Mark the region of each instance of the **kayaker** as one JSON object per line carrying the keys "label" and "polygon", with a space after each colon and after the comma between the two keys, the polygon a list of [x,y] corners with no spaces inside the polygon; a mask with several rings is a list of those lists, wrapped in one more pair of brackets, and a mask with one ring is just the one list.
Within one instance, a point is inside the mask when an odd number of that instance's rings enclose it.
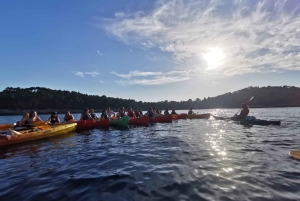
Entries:
{"label": "kayaker", "polygon": [[142,108],[139,108],[138,110],[140,114],[140,116],[143,116],[144,115],[142,111]]}
{"label": "kayaker", "polygon": [[118,113],[117,114],[117,118],[121,118],[127,116],[125,114],[124,107],[123,107],[121,108],[120,108]]}
{"label": "kayaker", "polygon": [[91,111],[90,114],[93,119],[96,120],[98,119],[97,115],[94,113],[94,109],[89,110]]}
{"label": "kayaker", "polygon": [[110,117],[111,117],[112,113],[115,117],[115,114],[110,108],[109,106],[106,111],[107,116]]}
{"label": "kayaker", "polygon": [[128,117],[132,118],[136,118],[136,117],[133,111],[132,112],[132,108],[128,108],[127,115]]}
{"label": "kayaker", "polygon": [[60,123],[60,119],[58,117],[58,113],[57,112],[53,112],[49,118],[48,119],[47,123],[51,124],[55,124]]}
{"label": "kayaker", "polygon": [[81,115],[80,120],[87,120],[92,119],[91,115],[89,113],[89,109],[87,108],[85,108],[83,113]]}
{"label": "kayaker", "polygon": [[175,108],[173,108],[171,114],[173,115],[177,115],[176,111],[175,113]]}
{"label": "kayaker", "polygon": [[156,110],[156,114],[160,115],[161,114],[161,110],[157,108]]}
{"label": "kayaker", "polygon": [[100,117],[101,121],[103,119],[108,119],[108,114],[107,116],[106,110],[103,110],[101,115]]}
{"label": "kayaker", "polygon": [[144,115],[146,115],[150,117],[150,118],[156,116],[156,114],[154,113],[152,108],[149,108],[148,112]]}
{"label": "kayaker", "polygon": [[138,108],[135,108],[134,111],[134,115],[138,118],[143,116],[139,113]]}
{"label": "kayaker", "polygon": [[245,119],[248,115],[250,111],[248,107],[244,102],[241,106],[242,108],[242,109],[239,115],[235,115],[235,118],[240,119]]}
{"label": "kayaker", "polygon": [[[24,126],[28,124],[28,122],[26,122],[26,120],[29,116],[29,114],[25,112],[24,114],[23,112],[23,116],[22,119],[17,122],[16,122],[15,126]],[[24,124],[21,124],[21,122],[24,122]]]}
{"label": "kayaker", "polygon": [[42,120],[37,116],[37,112],[36,111],[32,111],[29,113],[29,117],[26,119],[25,119],[21,122],[20,123],[21,125],[25,125],[23,124],[27,123],[30,125],[31,125],[36,122],[42,122]]}
{"label": "kayaker", "polygon": [[72,120],[74,120],[74,116],[69,113],[71,112],[67,111],[65,114],[64,118],[64,122],[66,123]]}
{"label": "kayaker", "polygon": [[168,109],[167,108],[164,112],[164,115],[169,115],[170,114]]}
{"label": "kayaker", "polygon": [[188,115],[196,114],[192,111],[192,108],[190,108],[189,112],[188,110]]}

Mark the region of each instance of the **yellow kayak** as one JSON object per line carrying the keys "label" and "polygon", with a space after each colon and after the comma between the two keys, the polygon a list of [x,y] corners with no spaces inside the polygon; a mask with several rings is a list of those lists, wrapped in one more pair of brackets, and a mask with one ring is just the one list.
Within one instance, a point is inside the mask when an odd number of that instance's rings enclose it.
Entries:
{"label": "yellow kayak", "polygon": [[292,150],[291,152],[290,150],[290,155],[298,159],[300,159],[300,151],[298,150]]}
{"label": "yellow kayak", "polygon": [[10,140],[4,139],[0,139],[0,146],[2,146],[20,143],[28,141],[36,140],[40,139],[54,136],[68,133],[76,130],[77,123],[69,123],[65,124],[61,124],[50,126],[44,126],[43,125],[42,130],[34,131],[35,132],[27,131],[17,132],[21,134],[19,135],[13,135]]}

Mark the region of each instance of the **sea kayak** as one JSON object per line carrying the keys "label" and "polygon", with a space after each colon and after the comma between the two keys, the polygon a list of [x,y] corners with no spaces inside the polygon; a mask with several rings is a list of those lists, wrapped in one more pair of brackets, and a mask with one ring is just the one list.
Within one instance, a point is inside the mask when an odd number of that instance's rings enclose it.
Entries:
{"label": "sea kayak", "polygon": [[127,126],[129,122],[129,118],[127,117],[121,117],[123,118],[119,118],[111,119],[109,125],[114,126],[118,126],[123,127]]}
{"label": "sea kayak", "polygon": [[187,119],[188,115],[185,113],[181,113],[183,114],[175,115],[177,114],[173,115],[172,114],[172,119]]}
{"label": "sea kayak", "polygon": [[129,120],[129,124],[127,125],[134,125],[147,126],[149,122],[149,118],[148,116],[144,116],[140,118],[132,118]]}
{"label": "sea kayak", "polygon": [[215,119],[220,120],[231,120],[242,125],[280,125],[281,123],[282,122],[278,120],[276,121],[272,120],[272,121],[257,119],[254,117],[249,116],[244,119],[238,119],[234,117],[219,117],[212,115]]}
{"label": "sea kayak", "polygon": [[207,113],[203,114],[193,114],[187,115],[187,118],[192,119],[209,119],[210,117],[210,113]]}
{"label": "sea kayak", "polygon": [[80,120],[75,122],[77,123],[76,131],[80,131],[84,130],[86,125],[86,121],[84,120]]}
{"label": "sea kayak", "polygon": [[54,136],[68,133],[74,131],[75,131],[77,123],[66,123],[68,124],[63,124],[51,126],[47,127],[49,128],[43,127],[43,130],[33,131],[35,132],[25,131],[20,131],[21,135],[13,136],[10,140],[4,139],[0,139],[0,146],[2,146],[20,143],[28,141],[36,140],[40,139]]}
{"label": "sea kayak", "polygon": [[233,120],[235,122],[236,122],[242,125],[280,125],[281,123],[281,121],[271,121],[258,119],[252,120],[235,119],[230,119]]}
{"label": "sea kayak", "polygon": [[93,127],[98,128],[109,128],[109,121],[110,123],[109,119],[104,119],[96,121],[95,120]]}
{"label": "sea kayak", "polygon": [[149,122],[154,123],[171,123],[172,121],[172,115],[160,115],[162,116],[158,116],[149,118]]}
{"label": "sea kayak", "polygon": [[94,119],[89,119],[91,120],[86,120],[85,130],[86,129],[92,129],[95,121]]}

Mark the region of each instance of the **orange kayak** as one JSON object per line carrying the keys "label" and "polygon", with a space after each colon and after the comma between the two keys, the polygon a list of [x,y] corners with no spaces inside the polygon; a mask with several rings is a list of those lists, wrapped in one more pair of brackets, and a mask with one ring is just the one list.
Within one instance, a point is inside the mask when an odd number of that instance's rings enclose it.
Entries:
{"label": "orange kayak", "polygon": [[187,119],[188,115],[185,113],[181,113],[183,114],[176,115],[172,115],[172,119]]}
{"label": "orange kayak", "polygon": [[154,123],[168,123],[172,122],[172,115],[161,115],[163,116],[158,116],[150,118],[149,117],[149,122]]}
{"label": "orange kayak", "polygon": [[210,113],[207,113],[203,114],[192,114],[187,116],[187,118],[192,119],[209,119],[210,117]]}
{"label": "orange kayak", "polygon": [[109,119],[101,119],[103,120],[95,121],[93,125],[95,128],[109,128]]}
{"label": "orange kayak", "polygon": [[140,118],[132,118],[129,120],[129,124],[127,125],[136,125],[147,126],[149,122],[149,118],[148,116],[144,116]]}

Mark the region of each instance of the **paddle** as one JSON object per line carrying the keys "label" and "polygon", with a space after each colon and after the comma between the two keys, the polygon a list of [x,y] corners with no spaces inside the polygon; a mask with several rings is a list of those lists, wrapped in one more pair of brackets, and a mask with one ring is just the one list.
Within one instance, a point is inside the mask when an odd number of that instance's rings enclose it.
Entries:
{"label": "paddle", "polygon": [[[255,97],[253,96],[245,103],[247,104]],[[236,116],[240,111],[241,110],[243,109],[241,107],[239,110],[235,115]]]}

